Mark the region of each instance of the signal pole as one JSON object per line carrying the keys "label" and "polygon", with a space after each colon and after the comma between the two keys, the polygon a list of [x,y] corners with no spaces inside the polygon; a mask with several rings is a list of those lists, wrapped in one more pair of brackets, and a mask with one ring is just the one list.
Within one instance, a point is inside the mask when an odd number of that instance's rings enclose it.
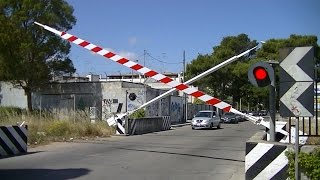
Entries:
{"label": "signal pole", "polygon": [[[270,141],[273,142],[275,141],[275,130],[276,122],[275,118],[276,112],[276,94],[275,79],[274,79],[269,86],[269,101],[270,119]],[[269,60],[268,64],[269,63],[273,69],[274,76],[275,78],[275,68],[278,63],[279,65],[279,62],[277,61]]]}
{"label": "signal pole", "polygon": [[258,87],[264,87],[269,86],[269,108],[270,114],[269,131],[270,137],[269,141],[274,142],[275,140],[275,105],[276,107],[275,100],[275,78],[274,67],[273,65],[278,63],[278,62],[270,60],[267,62],[258,62],[250,66],[248,72],[248,78],[251,83],[252,84]]}

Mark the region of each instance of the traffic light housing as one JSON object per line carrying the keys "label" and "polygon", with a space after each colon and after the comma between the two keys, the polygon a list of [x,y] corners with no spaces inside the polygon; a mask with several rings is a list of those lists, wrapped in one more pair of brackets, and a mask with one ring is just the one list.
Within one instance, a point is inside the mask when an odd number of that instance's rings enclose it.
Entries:
{"label": "traffic light housing", "polygon": [[251,83],[252,84],[258,87],[264,87],[270,85],[274,80],[274,71],[271,65],[265,62],[258,62],[252,65],[251,65],[248,71],[248,78]]}

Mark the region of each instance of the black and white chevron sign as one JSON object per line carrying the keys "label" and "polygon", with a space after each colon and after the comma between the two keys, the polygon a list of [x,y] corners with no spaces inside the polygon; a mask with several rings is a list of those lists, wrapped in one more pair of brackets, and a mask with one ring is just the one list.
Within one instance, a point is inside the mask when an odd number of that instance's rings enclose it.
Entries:
{"label": "black and white chevron sign", "polygon": [[314,105],[313,107],[314,99],[314,86],[313,88],[314,80],[314,51],[313,47],[297,47],[295,48],[289,48],[285,50],[288,55],[280,64],[280,115],[283,117],[313,117],[314,113]]}

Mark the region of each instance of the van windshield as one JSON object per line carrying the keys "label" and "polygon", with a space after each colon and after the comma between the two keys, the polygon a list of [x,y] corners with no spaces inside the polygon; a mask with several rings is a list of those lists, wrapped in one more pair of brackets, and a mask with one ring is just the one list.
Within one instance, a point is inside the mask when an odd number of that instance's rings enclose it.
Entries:
{"label": "van windshield", "polygon": [[199,112],[194,116],[197,117],[210,117],[208,118],[212,117],[212,112]]}

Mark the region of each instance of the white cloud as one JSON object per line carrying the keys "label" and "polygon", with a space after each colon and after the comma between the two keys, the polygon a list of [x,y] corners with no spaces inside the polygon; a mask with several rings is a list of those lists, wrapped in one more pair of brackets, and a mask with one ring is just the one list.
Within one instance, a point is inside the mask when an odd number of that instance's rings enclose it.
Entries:
{"label": "white cloud", "polygon": [[128,59],[132,61],[135,61],[137,58],[137,54],[133,53],[135,52],[123,51],[121,51],[117,54]]}
{"label": "white cloud", "polygon": [[134,46],[137,42],[137,38],[135,37],[131,37],[128,39],[128,43],[130,46]]}

